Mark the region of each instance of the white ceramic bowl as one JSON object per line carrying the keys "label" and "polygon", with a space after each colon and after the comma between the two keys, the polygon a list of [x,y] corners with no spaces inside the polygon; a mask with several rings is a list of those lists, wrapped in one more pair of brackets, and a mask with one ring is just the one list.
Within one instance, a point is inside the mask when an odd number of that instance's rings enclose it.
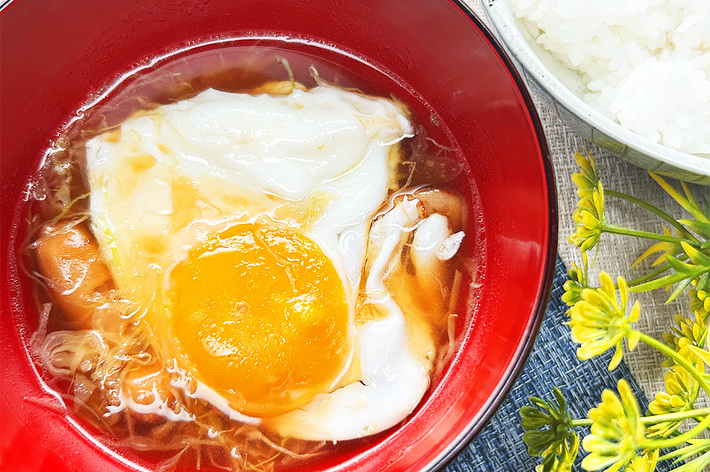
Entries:
{"label": "white ceramic bowl", "polygon": [[710,158],[684,153],[647,140],[613,121],[588,105],[581,97],[586,89],[579,75],[567,68],[547,51],[538,46],[512,13],[507,0],[483,0],[484,8],[497,35],[515,61],[527,86],[531,89],[551,107],[565,123],[581,135],[633,164],[652,171],[691,182],[710,185]]}

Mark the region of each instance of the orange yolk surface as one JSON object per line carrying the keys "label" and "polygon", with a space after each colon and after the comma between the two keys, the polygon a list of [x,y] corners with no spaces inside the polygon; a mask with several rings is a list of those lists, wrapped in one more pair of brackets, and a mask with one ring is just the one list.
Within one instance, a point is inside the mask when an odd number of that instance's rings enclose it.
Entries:
{"label": "orange yolk surface", "polygon": [[188,258],[173,269],[170,280],[170,298],[173,328],[179,351],[193,375],[227,399],[232,407],[246,415],[264,417],[281,414],[307,404],[316,394],[330,390],[348,366],[352,346],[348,334],[349,316],[343,284],[331,261],[314,241],[290,229],[254,224],[241,224],[230,227],[202,246],[190,252]]}

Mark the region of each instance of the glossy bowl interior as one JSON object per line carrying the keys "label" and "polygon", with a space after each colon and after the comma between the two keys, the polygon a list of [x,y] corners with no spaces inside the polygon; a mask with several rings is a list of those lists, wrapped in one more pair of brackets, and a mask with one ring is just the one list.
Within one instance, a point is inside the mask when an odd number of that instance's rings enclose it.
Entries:
{"label": "glossy bowl interior", "polygon": [[123,75],[135,69],[147,70],[173,58],[176,52],[235,45],[278,47],[287,54],[311,56],[325,68],[344,69],[371,93],[391,94],[407,103],[431,138],[451,149],[447,155],[459,173],[452,184],[467,197],[469,208],[467,255],[472,262],[457,306],[456,351],[421,404],[403,424],[367,440],[339,446],[326,456],[308,465],[311,471],[406,471],[439,469],[484,426],[511,386],[532,345],[545,308],[555,262],[557,217],[554,181],[541,126],[520,79],[491,36],[464,6],[450,0],[308,0],[224,0],[95,2],[91,0],[25,0],[13,2],[0,13],[1,48],[0,95],[3,113],[0,149],[2,180],[2,233],[0,357],[2,361],[0,381],[0,463],[9,470],[64,471],[103,471],[154,470],[154,461],[104,444],[87,433],[83,421],[63,413],[56,398],[45,389],[44,374],[31,362],[27,347],[38,317],[30,281],[21,268],[27,185],[48,147],[81,106],[104,99],[131,81]]}
{"label": "glossy bowl interior", "polygon": [[584,137],[637,166],[689,182],[710,185],[710,158],[681,152],[648,140],[625,128],[590,106],[581,98],[587,89],[579,75],[569,69],[547,51],[536,43],[512,12],[507,0],[493,0],[484,2],[484,8],[496,33],[520,69],[525,82],[530,89],[536,91],[558,115],[567,124]]}

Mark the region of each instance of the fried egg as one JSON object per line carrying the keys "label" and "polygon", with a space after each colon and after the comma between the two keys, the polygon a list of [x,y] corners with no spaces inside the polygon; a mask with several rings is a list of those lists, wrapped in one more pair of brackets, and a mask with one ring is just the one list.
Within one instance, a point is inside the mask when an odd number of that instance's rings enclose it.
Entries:
{"label": "fried egg", "polygon": [[[398,158],[398,142],[414,134],[406,112],[389,100],[323,85],[307,90],[296,88],[286,95],[230,93],[209,89],[194,97],[135,115],[116,129],[87,141],[86,150],[92,229],[121,293],[143,307],[135,316],[150,334],[153,346],[192,382],[184,382],[186,395],[202,398],[237,420],[262,424],[285,435],[310,439],[344,440],[377,432],[399,422],[417,405],[428,385],[433,341],[425,329],[411,328],[403,312],[386,292],[378,267],[369,270],[365,284],[378,286],[368,293],[370,310],[363,314],[358,296],[372,239],[371,226],[393,183],[392,167]],[[422,218],[414,200],[380,221],[376,266],[388,265],[395,241],[416,228]]]}

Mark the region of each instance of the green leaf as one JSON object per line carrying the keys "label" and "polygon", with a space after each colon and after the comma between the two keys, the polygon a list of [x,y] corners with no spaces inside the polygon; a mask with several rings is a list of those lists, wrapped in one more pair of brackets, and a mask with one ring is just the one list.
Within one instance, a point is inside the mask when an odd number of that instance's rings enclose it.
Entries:
{"label": "green leaf", "polygon": [[706,270],[710,270],[710,256],[705,254],[691,245],[682,240],[681,245],[683,249],[690,259],[691,262],[697,266],[703,266]]}
{"label": "green leaf", "polygon": [[692,198],[692,195],[684,184],[682,184],[687,195],[691,196],[690,200],[682,195],[666,181],[657,174],[649,171],[649,175],[682,207],[698,220],[710,222],[702,210]]}
{"label": "green leaf", "polygon": [[554,416],[557,410],[547,402],[537,397],[531,396],[528,400],[540,409],[548,412]]}
{"label": "green leaf", "polygon": [[679,219],[678,222],[684,225],[699,235],[706,239],[710,238],[710,223],[700,221],[691,219]]}
{"label": "green leaf", "polygon": [[674,458],[678,461],[684,460],[690,457],[710,450],[710,440],[706,439],[689,440],[687,446],[680,447],[659,458],[659,460],[665,460]]}
{"label": "green leaf", "polygon": [[635,292],[641,292],[648,291],[670,286],[676,283],[681,282],[680,286],[676,288],[666,302],[668,303],[675,299],[695,279],[710,271],[710,257],[704,254],[689,244],[682,242],[683,248],[690,259],[698,262],[701,264],[693,264],[687,263],[677,258],[666,254],[666,259],[672,271],[667,275],[633,286],[629,290]]}
{"label": "green leaf", "polygon": [[707,272],[699,277],[697,280],[696,286],[696,290],[701,291],[706,290],[706,286],[707,288],[710,281],[710,272]]}
{"label": "green leaf", "polygon": [[679,296],[682,292],[683,293],[686,288],[691,284],[692,280],[691,278],[687,278],[679,283],[666,301],[665,304],[669,303]]}
{"label": "green leaf", "polygon": [[[566,401],[563,395],[560,390],[556,387],[553,387],[553,393],[556,399],[559,406],[558,412],[562,414],[566,411]],[[564,418],[559,418],[562,419]]]}
{"label": "green leaf", "polygon": [[553,468],[556,462],[556,457],[552,454],[548,454],[544,459],[542,465],[542,472],[553,472],[554,468]]}
{"label": "green leaf", "polygon": [[542,456],[543,454],[553,442],[554,438],[554,433],[549,430],[535,430],[526,432],[523,436],[523,440],[528,446],[528,454],[532,456]]}
{"label": "green leaf", "polygon": [[543,413],[539,410],[531,406],[525,406],[521,408],[520,413],[522,417],[522,425],[525,430],[534,430],[550,424],[551,417]]}
{"label": "green leaf", "polygon": [[677,274],[681,274],[686,275],[691,273],[694,267],[692,264],[689,264],[674,257],[667,256],[666,258],[671,267]]}
{"label": "green leaf", "polygon": [[657,289],[664,288],[682,280],[686,278],[684,274],[672,272],[672,273],[659,278],[630,287],[628,291],[637,292],[644,292]]}
{"label": "green leaf", "polygon": [[693,345],[688,345],[687,347],[695,354],[706,364],[710,366],[710,352]]}
{"label": "green leaf", "polygon": [[705,465],[706,466],[710,463],[710,452],[707,452],[696,458],[691,461],[671,470],[670,472],[702,472],[706,471]]}
{"label": "green leaf", "polygon": [[688,202],[692,207],[696,209],[699,214],[698,219],[706,223],[710,223],[710,218],[708,218],[707,211],[703,212],[703,210],[697,202],[694,197],[692,193],[687,186],[686,182],[680,181],[680,184],[684,191]]}

